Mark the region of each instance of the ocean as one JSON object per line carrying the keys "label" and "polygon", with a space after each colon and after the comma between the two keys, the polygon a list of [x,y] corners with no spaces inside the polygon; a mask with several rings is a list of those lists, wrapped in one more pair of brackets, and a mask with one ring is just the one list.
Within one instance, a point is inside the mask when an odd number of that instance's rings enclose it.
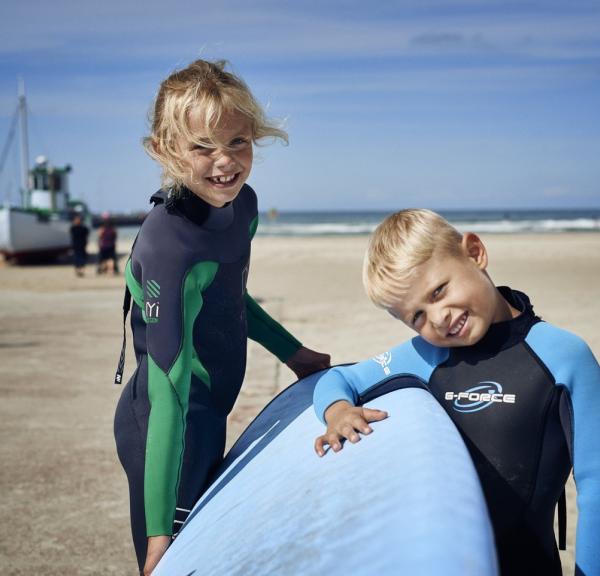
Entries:
{"label": "ocean", "polygon": [[[471,231],[478,233],[511,234],[520,233],[600,232],[600,209],[587,210],[507,210],[457,211],[438,211],[462,232]],[[370,234],[375,228],[390,212],[282,212],[274,216],[270,214],[261,214],[257,234],[268,236],[360,235]]]}
{"label": "ocean", "polygon": [[[438,211],[462,232],[469,231],[485,234],[545,233],[584,232],[600,232],[600,209],[589,209],[585,210],[508,210]],[[375,228],[392,211],[361,211],[323,212],[296,212],[264,213],[260,214],[257,236],[337,236],[370,234]],[[120,227],[122,239],[132,239],[137,231],[136,227]]]}

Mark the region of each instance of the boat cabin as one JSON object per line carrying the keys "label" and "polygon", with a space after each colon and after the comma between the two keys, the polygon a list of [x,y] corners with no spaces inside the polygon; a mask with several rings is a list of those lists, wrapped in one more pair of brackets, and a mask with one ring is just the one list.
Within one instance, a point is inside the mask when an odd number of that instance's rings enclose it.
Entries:
{"label": "boat cabin", "polygon": [[29,171],[29,184],[24,203],[26,208],[54,211],[66,211],[69,207],[69,197],[68,176],[71,170],[71,166],[67,165],[62,168],[51,166],[46,157],[40,156],[36,159],[34,168]]}

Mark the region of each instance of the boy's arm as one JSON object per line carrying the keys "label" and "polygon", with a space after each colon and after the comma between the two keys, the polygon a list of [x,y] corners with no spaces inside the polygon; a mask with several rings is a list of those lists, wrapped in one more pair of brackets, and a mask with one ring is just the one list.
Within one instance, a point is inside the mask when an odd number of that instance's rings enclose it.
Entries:
{"label": "boy's arm", "polygon": [[546,365],[553,375],[557,384],[565,387],[569,393],[572,409],[573,470],[577,491],[578,518],[576,542],[576,565],[582,574],[600,574],[600,549],[597,544],[600,531],[600,368],[593,354],[585,342],[576,336],[545,323],[540,323],[533,327],[526,340]]}
{"label": "boy's arm", "polygon": [[336,453],[342,448],[341,440],[345,438],[356,443],[360,438],[356,432],[370,433],[371,429],[368,423],[386,418],[386,412],[356,406],[360,398],[371,389],[392,378],[403,375],[414,376],[427,383],[436,366],[447,358],[447,350],[434,347],[417,337],[383,354],[351,366],[333,368],[321,377],[315,388],[313,397],[314,407],[318,417],[327,425],[327,431],[315,440],[315,450],[321,457],[324,453],[324,445],[329,444]]}
{"label": "boy's arm", "polygon": [[352,366],[334,368],[322,376],[315,388],[313,398],[314,408],[318,416],[327,426],[325,433],[315,439],[314,448],[317,454],[321,457],[325,455],[325,445],[329,445],[335,453],[342,449],[344,438],[355,444],[360,440],[359,432],[366,434],[371,434],[372,430],[368,423],[388,418],[386,412],[356,406],[362,393],[366,391],[370,382],[377,383],[381,381],[381,377],[373,360],[368,360]]}

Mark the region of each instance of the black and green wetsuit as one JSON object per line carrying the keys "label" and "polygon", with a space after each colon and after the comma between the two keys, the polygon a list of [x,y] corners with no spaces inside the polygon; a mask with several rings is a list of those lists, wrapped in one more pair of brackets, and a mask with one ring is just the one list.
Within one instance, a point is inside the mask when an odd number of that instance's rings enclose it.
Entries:
{"label": "black and green wetsuit", "polygon": [[284,362],[302,345],[265,313],[246,291],[250,257],[250,242],[258,223],[256,194],[245,184],[236,199],[222,208],[214,208],[190,193],[176,201],[161,191],[152,197],[155,206],[142,225],[125,272],[127,285],[133,300],[131,323],[138,367],[124,389],[115,415],[115,435],[119,457],[128,477],[133,537],[139,564],[143,566],[148,536],[175,534],[204,489],[212,471],[221,461],[225,443],[226,419],[238,395],[245,374],[247,337],[257,341]]}

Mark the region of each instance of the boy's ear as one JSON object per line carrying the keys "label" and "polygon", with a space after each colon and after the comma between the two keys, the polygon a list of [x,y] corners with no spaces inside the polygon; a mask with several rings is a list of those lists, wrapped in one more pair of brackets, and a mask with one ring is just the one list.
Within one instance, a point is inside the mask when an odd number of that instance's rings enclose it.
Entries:
{"label": "boy's ear", "polygon": [[461,244],[465,255],[475,263],[479,269],[485,270],[488,263],[487,251],[481,239],[474,233],[468,232],[464,234]]}

